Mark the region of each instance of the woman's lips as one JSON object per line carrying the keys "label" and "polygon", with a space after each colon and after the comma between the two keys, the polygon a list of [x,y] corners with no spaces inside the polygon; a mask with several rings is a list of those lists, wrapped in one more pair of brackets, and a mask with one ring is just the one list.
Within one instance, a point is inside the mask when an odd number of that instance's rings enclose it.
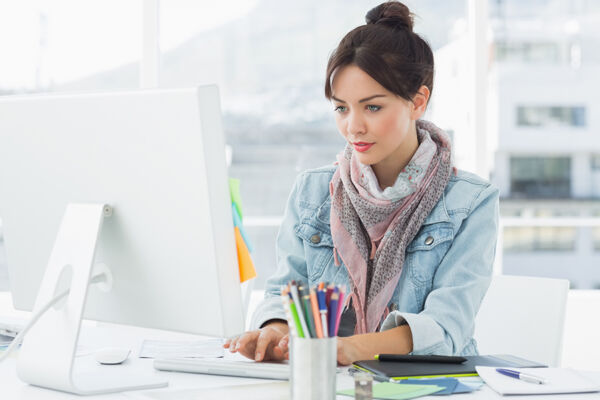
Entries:
{"label": "woman's lips", "polygon": [[353,145],[355,150],[359,152],[364,152],[370,149],[374,143],[358,142],[354,142]]}

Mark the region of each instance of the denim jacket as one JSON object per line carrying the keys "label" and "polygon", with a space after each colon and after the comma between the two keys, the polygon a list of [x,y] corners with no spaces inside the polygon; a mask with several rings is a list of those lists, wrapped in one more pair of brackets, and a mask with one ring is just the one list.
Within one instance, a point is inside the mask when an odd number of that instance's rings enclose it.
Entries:
{"label": "denim jacket", "polygon": [[[474,320],[482,299],[490,283],[495,252],[498,226],[498,190],[487,182],[472,174],[459,170],[457,175],[453,174],[443,194],[406,250],[405,260],[397,287],[388,305],[390,312],[379,329],[384,330],[405,324],[410,325],[413,341],[413,354],[477,355],[476,343],[473,338]],[[351,281],[343,262],[339,267],[334,264],[332,239],[329,222],[331,205],[329,183],[337,166],[329,166],[303,172],[297,179],[291,193],[277,239],[277,272],[267,280],[264,300],[258,305],[251,322],[251,329],[257,329],[270,319],[286,319],[279,295],[281,286],[292,280],[307,282],[312,286],[322,281],[350,286]]]}

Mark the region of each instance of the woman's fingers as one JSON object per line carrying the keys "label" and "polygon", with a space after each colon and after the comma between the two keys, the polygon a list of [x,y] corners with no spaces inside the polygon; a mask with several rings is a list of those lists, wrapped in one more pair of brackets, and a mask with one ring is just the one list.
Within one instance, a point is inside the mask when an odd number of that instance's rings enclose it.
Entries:
{"label": "woman's fingers", "polygon": [[284,333],[280,327],[274,326],[267,326],[258,330],[247,332],[238,337],[231,338],[225,342],[223,346],[233,353],[238,352],[246,357],[256,361],[273,360],[283,360],[288,358],[289,335]]}
{"label": "woman's fingers", "polygon": [[225,341],[223,345],[223,346],[225,349],[229,349],[231,344],[236,338],[235,336],[234,338],[230,338]]}
{"label": "woman's fingers", "polygon": [[277,346],[282,350],[285,352],[287,352],[290,350],[288,349],[289,343],[289,334],[287,334],[282,337]]}
{"label": "woman's fingers", "polygon": [[237,351],[244,356],[251,359],[255,359],[255,353],[257,345],[257,342],[262,332],[260,329],[255,331],[248,332],[241,336],[237,344]]}
{"label": "woman's fingers", "polygon": [[267,354],[268,351],[279,342],[279,335],[275,330],[266,328],[261,330],[256,343],[255,355],[254,356],[255,361],[263,361],[266,355],[268,359],[276,358],[274,354]]}
{"label": "woman's fingers", "polygon": [[362,359],[355,354],[356,344],[351,342],[354,337],[345,337],[337,339],[337,358],[338,364],[343,365],[351,365],[354,361]]}
{"label": "woman's fingers", "polygon": [[278,346],[274,346],[272,350],[272,354],[270,358],[270,359],[279,361],[280,360],[284,360],[288,358],[288,352],[282,349]]}

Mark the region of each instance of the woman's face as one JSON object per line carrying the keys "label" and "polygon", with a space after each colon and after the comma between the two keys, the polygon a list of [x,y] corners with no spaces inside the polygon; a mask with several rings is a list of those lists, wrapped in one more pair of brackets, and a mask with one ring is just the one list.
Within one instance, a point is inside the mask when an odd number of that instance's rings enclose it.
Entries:
{"label": "woman's face", "polygon": [[418,145],[414,121],[420,117],[422,113],[413,103],[394,94],[386,89],[356,65],[348,65],[339,70],[334,76],[332,84],[332,101],[334,106],[336,124],[340,133],[353,146],[355,153],[361,163],[368,165],[374,165],[383,161],[387,163],[395,159],[403,161],[406,157],[402,154],[410,151],[409,160],[416,148],[409,148]]}

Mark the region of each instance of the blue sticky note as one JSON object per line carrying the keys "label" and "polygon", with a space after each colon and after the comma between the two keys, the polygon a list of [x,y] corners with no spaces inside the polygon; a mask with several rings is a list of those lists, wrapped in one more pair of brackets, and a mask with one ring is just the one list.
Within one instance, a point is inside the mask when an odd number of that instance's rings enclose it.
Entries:
{"label": "blue sticky note", "polygon": [[457,379],[453,378],[434,378],[432,379],[407,379],[399,380],[396,382],[403,384],[433,385],[439,386],[445,388],[441,391],[437,391],[434,395],[449,395],[454,393],[456,388],[459,383]]}
{"label": "blue sticky note", "polygon": [[480,387],[474,387],[458,382],[457,386],[455,388],[453,393],[466,393],[474,391],[478,389]]}
{"label": "blue sticky note", "polygon": [[235,205],[236,204],[232,204],[232,211],[233,217],[234,227],[238,227],[242,236],[243,239],[249,252],[253,252],[253,248],[250,242],[247,234],[246,231],[243,226],[241,218]]}

